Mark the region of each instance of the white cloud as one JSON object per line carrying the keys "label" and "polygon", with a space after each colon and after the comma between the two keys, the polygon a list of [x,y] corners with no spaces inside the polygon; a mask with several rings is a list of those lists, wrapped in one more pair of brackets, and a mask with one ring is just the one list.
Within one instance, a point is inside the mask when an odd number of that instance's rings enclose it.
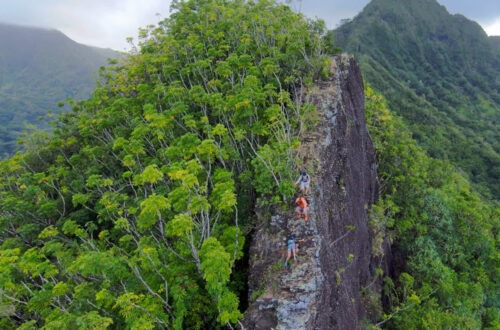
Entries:
{"label": "white cloud", "polygon": [[493,22],[489,24],[484,25],[483,27],[486,32],[489,36],[500,36],[500,17]]}
{"label": "white cloud", "polygon": [[129,48],[125,38],[132,37],[136,39],[138,33],[138,29],[147,25],[156,24],[161,18],[156,15],[161,14],[168,13],[169,5],[170,1],[148,0],[129,0],[117,2],[111,1],[99,1],[94,0],[86,2],[79,1],[67,2],[61,2],[51,8],[53,12],[52,16],[57,15],[59,19],[57,28],[67,35],[71,38],[81,43],[102,47],[110,47],[119,50],[125,50]]}

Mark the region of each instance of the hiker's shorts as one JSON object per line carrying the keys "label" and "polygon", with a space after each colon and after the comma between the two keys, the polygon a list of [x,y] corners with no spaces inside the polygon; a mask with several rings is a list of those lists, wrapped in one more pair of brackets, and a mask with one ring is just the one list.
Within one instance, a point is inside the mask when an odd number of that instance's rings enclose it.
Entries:
{"label": "hiker's shorts", "polygon": [[293,252],[293,250],[297,249],[296,243],[292,244],[289,244],[287,250],[288,248],[288,252]]}
{"label": "hiker's shorts", "polygon": [[301,190],[309,190],[310,185],[309,184],[310,182],[309,181],[305,182],[301,181],[300,184]]}
{"label": "hiker's shorts", "polygon": [[296,212],[299,213],[305,213],[307,210],[307,206],[306,208],[302,208],[299,206],[296,207]]}

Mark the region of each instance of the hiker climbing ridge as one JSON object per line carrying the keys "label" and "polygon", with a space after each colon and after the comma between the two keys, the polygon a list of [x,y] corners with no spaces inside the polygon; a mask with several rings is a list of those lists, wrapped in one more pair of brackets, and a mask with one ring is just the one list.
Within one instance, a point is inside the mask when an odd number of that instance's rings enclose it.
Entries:
{"label": "hiker climbing ridge", "polygon": [[[321,243],[316,226],[316,218],[312,216],[314,212],[314,199],[312,195],[304,195],[309,186],[304,183],[293,200],[294,212],[287,212],[286,220],[282,223],[281,230],[282,240],[279,244],[286,249],[285,255],[282,254],[281,265],[284,261],[284,270],[276,280],[277,285],[271,301],[266,305],[275,307],[278,323],[277,329],[306,329],[312,315],[317,314],[315,302],[318,296],[318,291],[324,279],[320,270],[319,251]],[[306,221],[296,221],[302,218]]]}
{"label": "hiker climbing ridge", "polygon": [[299,255],[298,254],[299,247],[298,242],[302,242],[305,240],[303,239],[297,240],[294,234],[292,234],[289,238],[287,242],[287,256],[285,262],[285,267],[288,268],[289,264],[290,263],[288,263],[292,256],[295,264],[298,260]]}
{"label": "hiker climbing ridge", "polygon": [[301,172],[301,174],[295,183],[296,185],[300,183],[300,189],[302,194],[305,195],[309,194],[310,192],[310,186],[311,178],[310,176],[304,168]]}
{"label": "hiker climbing ridge", "polygon": [[296,214],[298,219],[302,218],[302,216],[304,216],[304,220],[307,222],[309,218],[308,217],[308,209],[309,209],[307,201],[304,197],[300,197],[295,200],[296,206]]}
{"label": "hiker climbing ridge", "polygon": [[[288,268],[290,259],[293,257],[293,265],[298,261],[298,242],[304,242],[304,239],[297,240],[295,235],[300,233],[304,234],[306,231],[304,226],[297,223],[291,222],[287,222],[288,232],[291,233],[287,241],[286,246],[286,259],[284,264],[286,268]],[[304,218],[305,222],[308,222],[309,218],[308,211],[309,213],[309,207],[308,202],[305,197],[302,195],[295,199],[294,198],[295,206],[296,218],[299,219]],[[302,193],[309,192],[311,179],[309,174],[303,169],[299,178],[296,182],[296,184],[300,183],[300,189]]]}

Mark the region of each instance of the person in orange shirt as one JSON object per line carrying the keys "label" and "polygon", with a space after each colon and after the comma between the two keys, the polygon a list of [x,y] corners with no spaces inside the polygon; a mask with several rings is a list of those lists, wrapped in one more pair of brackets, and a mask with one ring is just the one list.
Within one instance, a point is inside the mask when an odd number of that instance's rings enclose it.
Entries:
{"label": "person in orange shirt", "polygon": [[307,221],[308,221],[308,204],[305,198],[303,197],[298,197],[295,202],[297,206],[296,208],[297,218],[301,218],[303,214],[304,216],[304,220]]}

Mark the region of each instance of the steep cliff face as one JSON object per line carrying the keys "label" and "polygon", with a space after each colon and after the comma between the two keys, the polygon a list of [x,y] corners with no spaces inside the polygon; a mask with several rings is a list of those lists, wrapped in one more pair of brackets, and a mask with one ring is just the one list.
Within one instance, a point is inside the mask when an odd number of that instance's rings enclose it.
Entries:
{"label": "steep cliff face", "polygon": [[[316,104],[320,118],[317,126],[303,138],[301,157],[305,167],[312,173],[312,192],[308,199],[310,203],[310,220],[306,222],[295,218],[292,208],[269,215],[261,215],[263,226],[256,231],[250,251],[250,305],[241,324],[247,329],[359,329],[367,315],[361,295],[362,289],[368,286],[372,280],[371,241],[368,224],[368,211],[377,196],[375,153],[365,124],[363,84],[359,68],[352,58],[340,56],[333,59],[330,78],[308,91],[307,101]],[[286,252],[286,239],[292,233],[304,241],[299,243],[299,260],[288,269],[284,267]]]}

